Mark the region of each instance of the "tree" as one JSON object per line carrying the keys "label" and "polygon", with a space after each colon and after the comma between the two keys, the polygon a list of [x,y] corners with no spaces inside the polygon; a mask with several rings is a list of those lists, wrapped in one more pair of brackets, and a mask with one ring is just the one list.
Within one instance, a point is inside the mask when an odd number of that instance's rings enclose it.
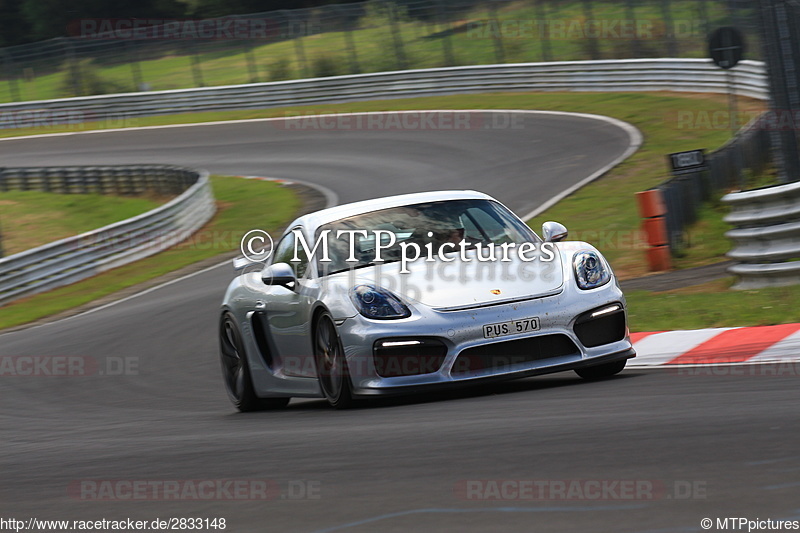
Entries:
{"label": "tree", "polygon": [[30,27],[30,40],[40,40],[73,34],[76,28],[80,28],[80,19],[116,19],[179,18],[186,16],[186,5],[176,0],[118,0],[111,2],[104,0],[21,0],[21,14]]}
{"label": "tree", "polygon": [[0,0],[0,47],[8,46],[22,43],[30,40],[30,29],[20,10],[20,3],[15,0]]}

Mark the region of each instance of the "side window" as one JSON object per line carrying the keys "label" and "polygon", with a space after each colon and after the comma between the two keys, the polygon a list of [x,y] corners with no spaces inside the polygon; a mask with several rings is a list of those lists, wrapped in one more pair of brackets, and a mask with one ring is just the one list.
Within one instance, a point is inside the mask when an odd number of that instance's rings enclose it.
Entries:
{"label": "side window", "polygon": [[290,232],[281,239],[276,246],[273,263],[286,263],[292,266],[296,277],[299,279],[303,278],[307,272],[309,261],[304,249],[299,246],[298,255],[299,261],[293,261],[295,240],[293,233]]}

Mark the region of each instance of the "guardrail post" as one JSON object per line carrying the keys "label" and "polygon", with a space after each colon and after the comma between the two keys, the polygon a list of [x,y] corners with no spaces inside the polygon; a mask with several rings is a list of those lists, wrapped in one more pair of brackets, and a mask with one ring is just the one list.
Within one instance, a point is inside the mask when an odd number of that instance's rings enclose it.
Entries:
{"label": "guardrail post", "polygon": [[[634,0],[626,0],[625,5],[625,15],[627,19],[627,23],[635,25],[636,23]],[[633,31],[632,49],[631,47],[632,55],[629,57],[637,58],[642,57],[641,44],[639,38],[638,31]],[[701,0],[703,3],[705,0]]]}
{"label": "guardrail post", "polygon": [[74,96],[80,96],[83,94],[80,67],[77,60],[73,44],[70,39],[63,38],[61,39],[65,44],[65,55],[67,62],[67,71]]}
{"label": "guardrail post", "polygon": [[538,24],[540,29],[539,33],[541,38],[542,60],[546,62],[552,61],[552,53],[550,41],[550,24],[551,20],[548,17],[546,7],[547,0],[536,0],[536,15],[538,20]]}
{"label": "guardrail post", "polygon": [[[344,24],[343,33],[346,51],[350,65],[351,74],[357,74],[361,71],[358,59],[357,50],[353,37],[353,27],[356,23],[351,18],[346,15],[343,15]],[[337,6],[340,12],[344,9],[343,6]]]}
{"label": "guardrail post", "polygon": [[[303,35],[297,35],[292,39],[294,43],[296,56],[297,56],[298,70],[300,77],[307,77],[309,73],[306,56],[303,43]],[[300,26],[294,24],[295,14],[294,16],[294,11],[281,11],[281,13],[285,13],[289,30],[291,34],[291,28]]]}
{"label": "guardrail post", "polygon": [[[592,31],[592,35],[588,35],[588,32],[584,32],[584,37],[582,37],[588,41],[588,49],[590,58],[594,60],[600,60],[600,54],[596,35]],[[587,21],[586,25],[588,30],[588,21],[595,21],[593,10],[592,0],[582,0],[585,21]]]}
{"label": "guardrail post", "polygon": [[[502,32],[498,30],[496,31],[492,31],[492,35],[495,47],[495,54],[497,63],[505,63],[505,52],[502,37]],[[491,0],[489,4],[490,24],[496,28],[500,28],[497,11],[497,0]]]}
{"label": "guardrail post", "polygon": [[436,14],[438,21],[438,30],[442,37],[443,52],[446,66],[452,66],[456,64],[452,43],[452,34],[453,30],[451,21],[445,12],[444,0],[436,0],[435,4],[436,10]]}
{"label": "guardrail post", "polygon": [[138,42],[134,40],[125,40],[125,46],[127,50],[127,54],[130,59],[131,73],[134,86],[134,91],[139,91],[143,90],[144,86],[138,54],[136,47]]}
{"label": "guardrail post", "polygon": [[661,0],[660,2],[662,17],[666,31],[665,36],[667,48],[666,50],[668,57],[678,57],[678,52],[674,32],[674,25],[671,10],[671,0]]}
{"label": "guardrail post", "polygon": [[9,54],[6,50],[2,50],[4,70],[6,74],[9,86],[10,93],[13,101],[20,101],[20,95],[17,77],[13,67],[13,62],[9,56]]}
{"label": "guardrail post", "polygon": [[[253,39],[252,35],[246,35],[241,41],[244,56],[247,67],[248,75],[248,83],[257,83],[259,79],[257,66],[253,49]],[[248,20],[248,19],[239,15],[231,15],[227,18],[233,19],[235,24],[240,20]]]}
{"label": "guardrail post", "polygon": [[189,50],[193,80],[196,87],[203,87],[204,83],[201,64],[199,59],[196,45],[194,39],[187,39],[187,46]]}
{"label": "guardrail post", "polygon": [[657,189],[650,190],[636,193],[640,214],[643,219],[642,228],[646,236],[649,247],[646,253],[648,266],[651,271],[660,271],[672,269],[671,258],[665,216],[667,212],[664,203],[661,191]]}
{"label": "guardrail post", "polygon": [[700,23],[700,30],[704,36],[709,33],[709,20],[708,9],[706,4],[707,0],[697,0],[697,10],[699,15]]}
{"label": "guardrail post", "polygon": [[400,31],[398,24],[399,24],[397,17],[397,5],[390,1],[386,1],[384,5],[388,12],[390,21],[390,29],[392,34],[396,56],[398,70],[402,70],[408,68],[408,64]]}

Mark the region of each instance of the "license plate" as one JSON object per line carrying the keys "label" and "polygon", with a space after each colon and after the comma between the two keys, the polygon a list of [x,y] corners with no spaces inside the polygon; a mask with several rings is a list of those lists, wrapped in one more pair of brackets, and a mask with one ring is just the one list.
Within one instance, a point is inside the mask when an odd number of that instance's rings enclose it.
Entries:
{"label": "license plate", "polygon": [[484,325],[483,330],[484,338],[493,338],[530,332],[540,330],[539,317],[529,318],[499,323]]}

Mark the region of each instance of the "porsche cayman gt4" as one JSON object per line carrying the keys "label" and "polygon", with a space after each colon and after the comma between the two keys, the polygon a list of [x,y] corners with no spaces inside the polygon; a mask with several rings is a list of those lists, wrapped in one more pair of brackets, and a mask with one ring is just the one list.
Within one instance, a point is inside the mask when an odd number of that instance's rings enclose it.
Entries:
{"label": "porsche cayman gt4", "polygon": [[389,394],[405,394],[494,380],[503,380],[571,370],[586,379],[599,379],[618,374],[635,354],[628,335],[625,298],[607,260],[590,243],[566,240],[568,230],[556,222],[544,223],[541,237],[493,197],[473,191],[441,191],[389,197],[337,206],[302,216],[293,222],[268,251],[269,258],[261,262],[254,258],[234,260],[239,273],[226,290],[220,315],[219,336],[222,372],[228,395],[237,408],[244,411],[284,407],[292,397],[325,398],[333,407],[346,408],[356,399]]}

